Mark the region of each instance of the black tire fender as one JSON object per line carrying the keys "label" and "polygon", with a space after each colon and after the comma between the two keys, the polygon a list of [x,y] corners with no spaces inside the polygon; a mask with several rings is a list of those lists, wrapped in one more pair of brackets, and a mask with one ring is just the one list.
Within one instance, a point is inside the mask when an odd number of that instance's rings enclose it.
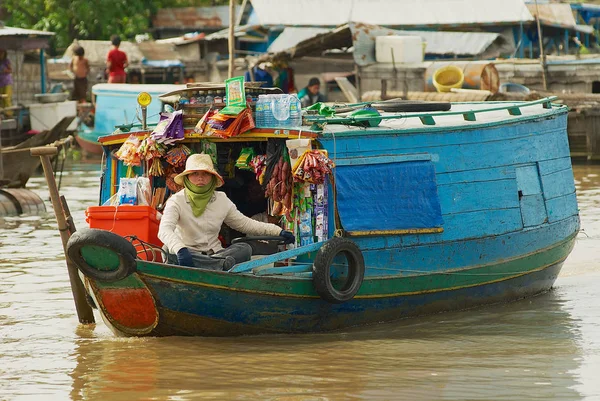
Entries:
{"label": "black tire fender", "polygon": [[[92,229],[82,229],[72,234],[67,244],[67,254],[70,259],[85,276],[103,282],[112,282],[121,280],[125,278],[136,271],[136,249],[131,243],[121,236],[106,230]],[[82,252],[86,247],[93,250],[93,247],[102,248],[113,253],[112,259],[116,262],[115,255],[119,262],[113,263],[109,266],[95,267],[89,264],[86,260]],[[111,259],[110,254],[107,254],[109,260]]]}
{"label": "black tire fender", "polygon": [[[317,292],[321,298],[330,303],[342,303],[351,300],[359,290],[362,284],[364,278],[365,268],[364,259],[362,253],[356,244],[348,238],[334,237],[321,247],[317,253],[313,265],[313,283]],[[331,267],[335,258],[340,254],[344,254],[348,262],[348,278],[342,289],[337,290],[333,285],[331,278]]]}
{"label": "black tire fender", "polygon": [[447,111],[451,109],[451,104],[447,102],[417,101],[419,100],[392,100],[388,101],[376,102],[372,103],[372,107],[380,111],[389,112],[424,112]]}

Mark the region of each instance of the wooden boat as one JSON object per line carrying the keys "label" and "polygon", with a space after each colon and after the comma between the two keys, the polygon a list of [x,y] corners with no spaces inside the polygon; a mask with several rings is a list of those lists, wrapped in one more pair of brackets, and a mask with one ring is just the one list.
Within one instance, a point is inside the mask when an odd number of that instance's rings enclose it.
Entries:
{"label": "wooden boat", "polygon": [[[103,83],[92,86],[92,95],[95,100],[95,107],[94,126],[91,128],[82,123],[76,135],[76,139],[81,148],[85,151],[92,154],[102,154],[102,147],[98,142],[98,138],[113,133],[118,125],[134,123],[137,117],[142,117],[136,115],[137,97],[140,92],[147,92],[153,97],[182,88],[182,85],[152,84],[110,84]],[[159,119],[159,114],[162,110],[160,102],[156,101],[151,104],[148,109],[148,124],[157,123]]]}
{"label": "wooden boat", "polygon": [[57,147],[62,147],[65,143],[70,141],[67,135],[67,128],[75,117],[65,117],[60,121],[51,129],[31,136],[27,139],[17,145],[6,147],[0,147],[0,182],[4,185],[15,188],[21,188],[25,186],[30,177],[39,168],[40,164],[39,158],[33,158],[28,156],[31,148],[49,145]]}
{"label": "wooden boat", "polygon": [[[580,225],[566,130],[567,108],[547,98],[530,102],[489,102],[452,104],[450,111],[385,113],[378,117],[306,117],[314,125],[300,129],[256,129],[228,140],[187,135],[186,142],[191,146],[199,140],[216,141],[218,147],[237,142],[252,143],[279,138],[309,138],[319,147],[325,149],[336,164],[330,181],[326,220],[330,226],[325,239],[296,248],[261,256],[222,271],[183,267],[158,261],[123,237],[122,229],[143,225],[141,220],[118,220],[117,214],[129,207],[111,208],[113,232],[90,228],[75,232],[66,247],[69,258],[78,268],[86,290],[108,326],[118,335],[141,336],[195,335],[204,336],[229,336],[268,333],[302,333],[327,331],[494,303],[511,301],[549,291],[573,247]],[[103,177],[102,202],[113,194],[122,161],[107,159]],[[125,135],[101,138],[108,155],[126,139]],[[153,218],[146,214],[144,225]]]}

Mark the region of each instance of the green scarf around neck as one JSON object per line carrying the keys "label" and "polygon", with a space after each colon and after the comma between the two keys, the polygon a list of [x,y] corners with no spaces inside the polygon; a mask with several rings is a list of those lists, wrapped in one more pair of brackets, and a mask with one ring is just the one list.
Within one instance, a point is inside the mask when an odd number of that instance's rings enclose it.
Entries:
{"label": "green scarf around neck", "polygon": [[213,175],[211,182],[203,186],[194,185],[186,175],[184,178],[185,193],[190,202],[191,207],[195,217],[199,217],[204,213],[205,209],[215,190],[217,181]]}

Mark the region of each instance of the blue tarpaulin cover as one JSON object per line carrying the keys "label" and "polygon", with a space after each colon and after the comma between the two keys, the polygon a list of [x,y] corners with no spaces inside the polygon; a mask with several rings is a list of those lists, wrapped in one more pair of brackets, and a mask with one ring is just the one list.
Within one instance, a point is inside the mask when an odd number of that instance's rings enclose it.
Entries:
{"label": "blue tarpaulin cover", "polygon": [[440,227],[443,223],[433,163],[429,161],[411,161],[407,162],[361,165],[337,166],[335,174],[338,210],[343,228],[347,231],[393,230]]}

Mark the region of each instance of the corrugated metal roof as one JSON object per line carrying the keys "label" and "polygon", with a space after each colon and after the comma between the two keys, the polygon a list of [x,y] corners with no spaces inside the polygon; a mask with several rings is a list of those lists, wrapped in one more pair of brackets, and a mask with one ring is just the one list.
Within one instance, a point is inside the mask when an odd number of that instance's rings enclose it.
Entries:
{"label": "corrugated metal roof", "polygon": [[578,25],[576,21],[570,4],[560,4],[556,3],[548,4],[537,4],[528,3],[527,7],[534,17],[539,9],[539,16],[541,24],[564,28],[568,28],[575,29],[582,32],[588,33],[592,33],[594,29],[592,26]]}
{"label": "corrugated metal roof", "polygon": [[336,26],[352,21],[388,26],[438,26],[443,25],[516,23],[533,21],[534,19],[523,0],[368,0],[251,0],[256,16],[262,25],[311,26]]}
{"label": "corrugated metal roof", "polygon": [[176,46],[185,45],[192,43],[196,43],[205,39],[206,35],[205,33],[194,33],[192,34],[187,34],[182,36],[170,38],[156,40],[156,43],[168,43],[172,44]]}
{"label": "corrugated metal roof", "polygon": [[[195,29],[208,28],[217,29],[229,26],[229,6],[216,6],[214,7],[197,7],[167,8],[159,9],[153,20],[153,27],[158,29],[163,28],[172,28]],[[236,14],[240,14],[241,10],[238,6]]]}
{"label": "corrugated metal roof", "polygon": [[[242,26],[236,26],[234,29],[234,36],[239,40],[249,42],[266,42],[268,39],[268,29],[261,26],[253,25],[244,25]],[[208,41],[228,39],[229,37],[229,29],[227,28],[211,34],[206,36],[204,39]]]}
{"label": "corrugated metal roof", "polygon": [[331,31],[329,28],[313,28],[291,27],[286,27],[276,39],[272,42],[268,48],[268,52],[273,53],[284,51],[293,47],[300,42],[314,37],[320,34]]}
{"label": "corrugated metal roof", "polygon": [[377,36],[402,35],[420,36],[426,43],[426,54],[467,56],[482,55],[500,36],[500,34],[494,33],[468,32],[452,32],[410,31],[400,31],[366,24],[350,23],[349,26],[352,33],[354,51],[353,55],[356,63],[359,65],[367,65],[376,62],[375,53],[375,41]]}
{"label": "corrugated metal roof", "polygon": [[303,35],[309,38],[293,43],[294,36],[281,42],[292,46],[275,50],[269,48],[270,53],[286,52],[293,57],[301,57],[309,55],[318,55],[327,50],[353,46],[353,56],[357,64],[362,66],[375,63],[375,41],[377,36],[402,35],[420,36],[426,43],[426,53],[437,55],[475,56],[485,54],[496,56],[493,52],[498,53],[512,53],[514,49],[514,42],[509,34],[508,41],[502,34],[496,33],[469,32],[419,31],[406,31],[394,30],[374,25],[352,22],[330,30],[310,28],[285,28],[283,35],[287,30],[298,37]]}
{"label": "corrugated metal roof", "polygon": [[55,35],[55,33],[51,32],[35,30],[4,26],[0,28],[0,36],[45,36],[49,37]]}
{"label": "corrugated metal roof", "polygon": [[53,32],[35,30],[4,26],[0,26],[0,47],[11,50],[23,50],[44,49],[49,47],[48,43],[50,39],[54,34]]}

